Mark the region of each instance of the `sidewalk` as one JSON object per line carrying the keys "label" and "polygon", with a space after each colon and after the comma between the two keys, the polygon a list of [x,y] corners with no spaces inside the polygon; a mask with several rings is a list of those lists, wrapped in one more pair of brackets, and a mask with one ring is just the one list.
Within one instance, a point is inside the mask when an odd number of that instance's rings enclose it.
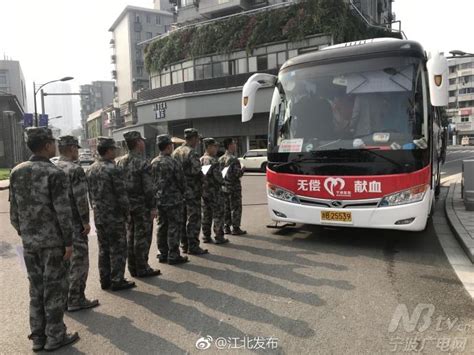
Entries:
{"label": "sidewalk", "polygon": [[474,263],[474,211],[466,211],[461,195],[461,183],[459,179],[458,181],[451,183],[446,201],[445,208],[448,222],[455,236],[458,240],[461,246],[472,263]]}
{"label": "sidewalk", "polygon": [[9,188],[9,180],[7,179],[5,180],[0,180],[0,191],[5,190]]}

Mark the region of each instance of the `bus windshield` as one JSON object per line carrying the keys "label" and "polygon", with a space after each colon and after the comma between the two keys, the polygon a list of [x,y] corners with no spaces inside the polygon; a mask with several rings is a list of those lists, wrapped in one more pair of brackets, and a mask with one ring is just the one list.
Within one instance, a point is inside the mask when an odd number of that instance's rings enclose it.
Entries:
{"label": "bus windshield", "polygon": [[424,88],[424,71],[421,59],[409,57],[380,57],[380,58],[328,64],[319,64],[311,63],[285,69],[280,73],[272,104],[269,141],[270,151],[274,153],[298,153],[341,150],[409,150],[428,149],[427,118],[427,99]]}

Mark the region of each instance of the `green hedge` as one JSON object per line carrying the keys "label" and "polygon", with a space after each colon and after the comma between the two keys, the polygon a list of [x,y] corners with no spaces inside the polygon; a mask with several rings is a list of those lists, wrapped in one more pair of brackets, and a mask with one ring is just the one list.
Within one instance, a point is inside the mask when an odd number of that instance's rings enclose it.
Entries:
{"label": "green hedge", "polygon": [[357,16],[352,13],[348,5],[341,0],[308,0],[287,7],[250,15],[235,16],[227,19],[172,32],[167,36],[156,40],[145,47],[145,61],[148,72],[156,72],[168,67],[170,64],[184,60],[205,55],[230,53],[235,50],[245,50],[250,52],[256,47],[262,44],[288,40],[293,41],[301,40],[310,35],[319,34],[333,34],[335,43],[339,43],[370,38],[384,37],[389,36],[398,38],[400,34],[369,27]]}
{"label": "green hedge", "polygon": [[10,173],[10,169],[8,169],[0,168],[0,180],[5,180],[9,178]]}

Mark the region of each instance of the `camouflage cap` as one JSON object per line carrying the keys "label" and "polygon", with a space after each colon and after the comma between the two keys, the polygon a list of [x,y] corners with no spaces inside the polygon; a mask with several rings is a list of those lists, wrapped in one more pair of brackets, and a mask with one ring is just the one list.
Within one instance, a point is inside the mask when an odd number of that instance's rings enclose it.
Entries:
{"label": "camouflage cap", "polygon": [[157,143],[158,145],[162,145],[167,144],[165,145],[172,144],[172,141],[170,136],[166,134],[162,134],[162,135],[157,136]]}
{"label": "camouflage cap", "polygon": [[114,139],[109,137],[97,137],[98,141],[97,148],[102,148],[100,147],[109,148],[119,148],[116,144]]}
{"label": "camouflage cap", "polygon": [[79,144],[79,142],[77,138],[73,136],[69,135],[67,135],[59,137],[58,142],[58,146],[62,147],[67,146],[76,146],[79,148],[81,148]]}
{"label": "camouflage cap", "polygon": [[146,139],[142,137],[140,132],[138,131],[129,131],[131,132],[124,133],[123,136],[126,141],[133,141],[139,139],[145,140]]}
{"label": "camouflage cap", "polygon": [[188,128],[184,130],[184,137],[187,139],[194,137],[198,137],[199,135],[198,131],[196,129],[192,128]]}
{"label": "camouflage cap", "polygon": [[52,133],[51,129],[50,129],[46,127],[29,127],[31,128],[27,128],[25,134],[27,143],[30,143],[34,141],[38,141],[38,142],[50,140],[55,140],[55,139]]}
{"label": "camouflage cap", "polygon": [[207,147],[211,145],[215,145],[217,146],[219,145],[219,141],[218,143],[214,138],[209,138],[211,137],[203,139],[204,146],[207,148]]}

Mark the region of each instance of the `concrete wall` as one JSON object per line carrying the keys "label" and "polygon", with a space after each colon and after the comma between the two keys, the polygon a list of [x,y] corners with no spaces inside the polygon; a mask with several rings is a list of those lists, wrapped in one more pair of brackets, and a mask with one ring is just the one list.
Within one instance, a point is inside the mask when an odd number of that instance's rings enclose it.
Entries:
{"label": "concrete wall", "polygon": [[116,64],[117,77],[116,82],[118,93],[118,99],[119,103],[123,103],[132,99],[132,63],[131,38],[129,14],[126,14],[124,18],[117,26],[114,31],[115,46]]}
{"label": "concrete wall", "polygon": [[[2,77],[0,83],[0,91],[5,91],[9,93],[17,96],[18,100],[25,110],[27,106],[26,92],[25,81],[23,73],[21,69],[20,63],[18,61],[4,60],[0,60],[0,76]],[[6,80],[6,83],[3,83],[3,80]]]}

